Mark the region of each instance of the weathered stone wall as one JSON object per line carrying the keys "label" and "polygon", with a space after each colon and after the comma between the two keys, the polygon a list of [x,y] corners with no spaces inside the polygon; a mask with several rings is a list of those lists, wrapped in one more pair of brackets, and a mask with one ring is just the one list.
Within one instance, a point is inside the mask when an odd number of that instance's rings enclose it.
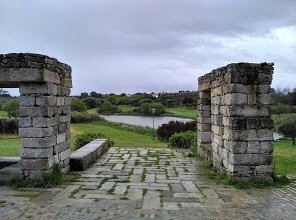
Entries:
{"label": "weathered stone wall", "polygon": [[61,63],[56,59],[42,55],[34,54],[8,54],[4,55],[0,55],[0,87],[19,87],[20,95],[20,105],[19,136],[21,137],[22,147],[20,152],[21,160],[21,167],[24,178],[35,179],[41,177],[43,173],[48,172],[55,163],[60,164],[65,172],[69,170],[70,144],[70,122],[71,116],[70,101],[70,88],[72,87],[71,72],[71,67],[65,64]]}
{"label": "weathered stone wall", "polygon": [[199,154],[211,163],[220,171],[225,171],[236,179],[242,181],[250,177],[255,176],[266,180],[270,180],[273,172],[272,159],[273,147],[272,143],[273,137],[273,122],[271,118],[271,105],[270,85],[272,81],[273,68],[273,64],[263,63],[259,64],[247,63],[235,63],[214,70],[210,73],[203,76],[198,79],[199,98],[199,106],[198,104],[199,115],[197,123],[198,133],[198,150]]}

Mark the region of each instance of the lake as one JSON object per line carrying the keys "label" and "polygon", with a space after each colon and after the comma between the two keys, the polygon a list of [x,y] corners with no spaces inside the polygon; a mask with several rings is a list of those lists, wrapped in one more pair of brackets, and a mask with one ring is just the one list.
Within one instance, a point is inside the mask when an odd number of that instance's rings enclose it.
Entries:
{"label": "lake", "polygon": [[[120,115],[99,115],[103,118],[108,121],[113,122],[126,124],[131,125],[146,127],[153,128],[153,117],[149,116],[140,116]],[[165,123],[167,123],[170,121],[179,121],[184,122],[193,121],[192,119],[176,117],[166,116],[155,116],[154,121],[154,128],[156,129],[160,126]],[[278,133],[274,133],[273,137],[275,141],[276,140],[277,140],[284,137]]]}
{"label": "lake", "polygon": [[[153,117],[151,116],[140,116],[120,115],[99,115],[103,118],[108,121],[113,122],[126,124],[138,126],[147,127],[153,128]],[[177,121],[184,122],[193,121],[192,119],[176,117],[166,116],[155,116],[154,119],[154,128],[158,128],[160,126],[165,123],[167,123],[170,121]]]}

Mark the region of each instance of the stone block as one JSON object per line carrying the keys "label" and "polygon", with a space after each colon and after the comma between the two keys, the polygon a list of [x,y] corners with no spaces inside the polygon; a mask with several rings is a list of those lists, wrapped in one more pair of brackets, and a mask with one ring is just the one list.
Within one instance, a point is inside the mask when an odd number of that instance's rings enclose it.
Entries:
{"label": "stone block", "polygon": [[207,111],[211,114],[214,115],[219,115],[219,105],[211,105],[211,111]]}
{"label": "stone block", "polygon": [[53,135],[53,128],[51,127],[47,128],[19,128],[19,136],[22,138],[34,138],[49,137]]}
{"label": "stone block", "polygon": [[260,128],[260,126],[258,118],[254,117],[250,118],[246,118],[246,124],[247,122],[246,126],[247,124],[246,128],[249,129],[256,129]]}
{"label": "stone block", "polygon": [[28,118],[19,118],[18,122],[19,128],[31,127],[32,125],[32,121],[30,117],[26,117]]}
{"label": "stone block", "polygon": [[50,86],[49,83],[45,82],[41,83],[24,83],[20,84],[19,90],[21,94],[51,94]]}
{"label": "stone block", "polygon": [[63,97],[58,96],[57,98],[56,105],[57,106],[64,106],[65,104],[65,98]]}
{"label": "stone block", "polygon": [[201,131],[209,131],[210,133],[211,129],[211,124],[205,124],[197,123],[197,129]]}
{"label": "stone block", "polygon": [[62,106],[62,114],[65,115],[70,115],[71,113],[71,106]]}
{"label": "stone block", "polygon": [[50,136],[52,137],[35,138],[21,138],[22,146],[25,148],[47,148],[55,145],[56,143],[56,136]]}
{"label": "stone block", "polygon": [[248,102],[248,98],[247,94],[237,93],[233,93],[231,94],[227,94],[225,95],[225,99],[224,103],[227,105],[236,105],[247,104]]}
{"label": "stone block", "polygon": [[270,118],[260,118],[260,127],[263,129],[267,128],[268,129],[273,129],[274,124],[272,119]]}
{"label": "stone block", "polygon": [[259,141],[252,141],[248,142],[248,144],[247,153],[254,154],[260,153],[260,145]]}
{"label": "stone block", "polygon": [[[221,136],[219,135],[213,134],[212,142],[213,142],[219,145],[219,146],[223,146],[223,140]],[[207,141],[210,142],[212,141]]]}
{"label": "stone block", "polygon": [[236,174],[238,174],[244,176],[250,176],[254,174],[254,171],[252,169],[251,170],[249,166],[235,165],[233,166],[232,167],[232,172]]}
{"label": "stone block", "polygon": [[269,94],[270,92],[270,85],[257,85],[257,93],[260,94]]}
{"label": "stone block", "polygon": [[60,161],[62,161],[70,157],[71,153],[71,151],[72,150],[68,149],[64,151],[59,153],[59,157]]}
{"label": "stone block", "polygon": [[273,141],[273,130],[271,129],[259,129],[258,131],[257,129],[257,134],[258,140],[263,141]]}
{"label": "stone block", "polygon": [[211,136],[212,132],[200,132],[200,141],[203,143],[208,143],[212,141],[211,138]]}
{"label": "stone block", "polygon": [[255,175],[272,175],[274,171],[274,170],[273,166],[269,165],[259,165],[261,166],[256,166],[255,169]]}
{"label": "stone block", "polygon": [[72,88],[72,82],[71,78],[62,78],[61,81],[61,85],[67,87]]}
{"label": "stone block", "polygon": [[47,148],[21,148],[20,153],[20,157],[23,158],[48,158],[52,157],[53,153],[53,147],[49,147]]}
{"label": "stone block", "polygon": [[66,123],[62,123],[58,125],[58,132],[61,133],[66,131],[67,130],[67,126]]}
{"label": "stone block", "polygon": [[64,97],[64,104],[70,106],[68,105],[72,105],[71,104],[72,97]]}
{"label": "stone block", "polygon": [[231,117],[230,119],[229,117],[230,123],[230,128],[236,130],[242,130],[246,129],[246,125],[247,125],[245,118],[239,117]]}
{"label": "stone block", "polygon": [[261,148],[260,146],[260,152],[266,154],[271,154],[273,151],[273,145],[271,141],[264,141],[260,142],[260,144]]}
{"label": "stone block", "polygon": [[64,151],[70,148],[70,141],[68,140],[59,144],[57,144],[54,146],[54,150],[55,154],[57,154],[58,156],[59,153]]}
{"label": "stone block", "polygon": [[235,165],[243,165],[252,166],[267,165],[271,165],[272,161],[272,155],[258,154],[233,154],[229,156],[230,163],[234,164]]}
{"label": "stone block", "polygon": [[214,134],[221,136],[222,139],[223,130],[223,127],[214,125],[212,125],[211,130]]}
{"label": "stone block", "polygon": [[58,121],[58,117],[45,118],[43,117],[36,117],[34,118],[33,119],[33,126],[36,127],[48,127],[55,126],[59,124]]}
{"label": "stone block", "polygon": [[39,106],[52,107],[56,105],[56,99],[58,99],[54,96],[37,96],[36,99],[36,105]]}
{"label": "stone block", "polygon": [[13,84],[18,85],[24,82],[42,82],[43,80],[43,71],[39,69],[31,68],[0,68],[0,82],[6,82],[6,84]]}
{"label": "stone block", "polygon": [[59,144],[65,141],[66,141],[66,136],[65,132],[58,134],[57,137],[57,144]]}
{"label": "stone block", "polygon": [[34,107],[35,105],[35,96],[25,96],[21,95],[19,98],[20,106],[25,107]]}
{"label": "stone block", "polygon": [[51,107],[20,107],[20,117],[29,117],[27,116],[33,117],[40,116],[49,117],[53,116],[53,108]]}
{"label": "stone block", "polygon": [[224,146],[226,150],[233,153],[234,154],[245,154],[247,151],[248,143],[244,141],[232,141],[224,140]]}
{"label": "stone block", "polygon": [[244,85],[240,84],[231,84],[227,85],[228,88],[228,92],[235,93],[237,93],[248,94],[249,90],[249,86]]}
{"label": "stone block", "polygon": [[20,163],[22,171],[23,170],[44,170],[49,169],[53,166],[54,162],[52,158],[48,158],[50,159],[22,159]]}
{"label": "stone block", "polygon": [[200,111],[199,114],[200,117],[211,117],[211,112],[207,111]]}
{"label": "stone block", "polygon": [[271,94],[260,94],[258,95],[257,96],[257,101],[259,104],[270,105],[271,103]]}

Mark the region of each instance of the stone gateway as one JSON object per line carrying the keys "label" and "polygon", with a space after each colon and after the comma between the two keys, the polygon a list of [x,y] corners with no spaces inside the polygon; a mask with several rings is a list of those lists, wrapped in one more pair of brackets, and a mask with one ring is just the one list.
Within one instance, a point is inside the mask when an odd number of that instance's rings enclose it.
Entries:
{"label": "stone gateway", "polygon": [[221,172],[226,172],[237,181],[245,181],[254,176],[267,181],[272,181],[273,169],[272,163],[273,153],[273,122],[271,118],[271,105],[270,85],[272,81],[273,67],[273,63],[262,63],[258,64],[250,63],[234,63],[214,70],[198,79],[198,89],[199,93],[198,106],[199,113],[197,122],[198,138],[197,150],[199,154]]}
{"label": "stone gateway", "polygon": [[24,178],[29,179],[39,179],[43,173],[49,172],[54,164],[60,164],[65,172],[69,171],[70,144],[70,127],[71,111],[70,104],[71,100],[70,96],[70,88],[72,87],[71,70],[70,66],[60,62],[56,59],[43,55],[27,53],[12,53],[10,54],[0,55],[0,88],[19,88],[20,94],[20,107],[19,130],[19,135],[21,139],[22,147],[20,152],[22,173]]}

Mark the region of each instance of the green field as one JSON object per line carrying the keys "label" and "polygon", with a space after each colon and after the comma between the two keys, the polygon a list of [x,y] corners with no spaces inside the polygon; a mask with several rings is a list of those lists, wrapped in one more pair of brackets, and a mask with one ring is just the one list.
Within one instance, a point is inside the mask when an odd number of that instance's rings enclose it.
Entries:
{"label": "green field", "polygon": [[178,106],[179,107],[167,108],[166,111],[167,111],[169,115],[180,117],[195,119],[197,118],[197,109],[196,107],[192,107]]}
{"label": "green field", "polygon": [[295,144],[293,147],[291,140],[287,140],[284,139],[277,141],[274,142],[274,158],[273,162],[275,166],[276,175],[277,174],[296,174],[296,148]]}
{"label": "green field", "polygon": [[[131,126],[119,125],[114,124],[105,122],[97,122],[89,124],[71,124],[71,149],[75,141],[76,136],[84,132],[100,132],[110,138],[115,142],[115,146],[126,147],[167,147],[167,144],[158,140],[157,139],[153,140],[151,131],[146,129],[136,128]],[[19,156],[19,150],[21,145],[19,137],[14,135],[0,135],[0,156]]]}

